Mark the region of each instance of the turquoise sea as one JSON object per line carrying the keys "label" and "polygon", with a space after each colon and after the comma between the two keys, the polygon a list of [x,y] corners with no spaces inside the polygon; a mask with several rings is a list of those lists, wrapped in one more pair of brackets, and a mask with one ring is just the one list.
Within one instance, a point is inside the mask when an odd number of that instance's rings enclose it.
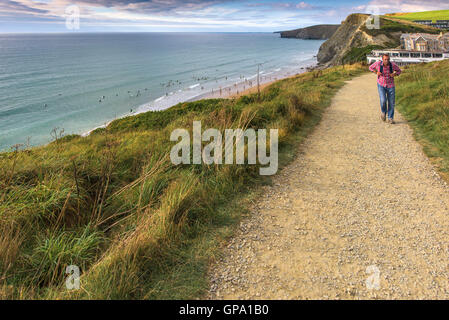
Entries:
{"label": "turquoise sea", "polygon": [[51,131],[55,128],[64,129],[64,134],[82,134],[116,118],[150,110],[162,110],[179,102],[191,100],[220,87],[224,88],[247,79],[255,79],[259,63],[262,77],[284,76],[301,72],[303,67],[315,64],[318,50],[323,41],[288,39],[281,39],[279,34],[265,33],[123,33],[85,34],[75,33],[71,34],[0,34],[0,150],[7,150],[16,144],[40,145],[51,141]]}

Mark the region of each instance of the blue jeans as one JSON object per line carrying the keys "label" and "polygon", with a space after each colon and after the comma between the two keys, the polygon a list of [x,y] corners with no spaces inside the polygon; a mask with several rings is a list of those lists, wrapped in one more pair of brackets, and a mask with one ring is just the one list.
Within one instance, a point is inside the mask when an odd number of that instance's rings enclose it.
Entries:
{"label": "blue jeans", "polygon": [[[381,112],[384,113],[388,114],[388,119],[393,119],[394,115],[395,99],[395,87],[391,88],[387,88],[382,86],[378,84],[378,90],[380,98]],[[387,107],[387,100],[388,102],[388,110]]]}

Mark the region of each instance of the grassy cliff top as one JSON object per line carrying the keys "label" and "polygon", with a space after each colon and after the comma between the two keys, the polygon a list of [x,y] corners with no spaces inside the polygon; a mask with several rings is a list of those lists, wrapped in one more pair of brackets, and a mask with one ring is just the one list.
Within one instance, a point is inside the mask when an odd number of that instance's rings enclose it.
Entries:
{"label": "grassy cliff top", "polygon": [[388,14],[385,16],[392,17],[398,19],[411,21],[416,20],[431,20],[434,22],[437,20],[449,20],[449,10],[437,10],[435,11],[416,12],[406,13],[394,13]]}
{"label": "grassy cliff top", "polygon": [[[170,149],[176,143],[169,140],[174,129],[184,128],[191,132],[193,120],[202,121],[202,129],[217,128],[221,132],[229,128],[279,129],[280,163],[292,157],[296,152],[294,147],[318,120],[323,109],[330,104],[331,98],[344,81],[365,71],[365,67],[355,65],[312,72],[276,82],[262,91],[260,99],[254,94],[234,99],[210,99],[180,104],[162,112],[150,112],[114,121],[108,128],[97,130],[85,138],[75,135],[64,137],[45,146],[0,154],[0,299],[19,298],[152,299],[195,298],[207,288],[206,274],[209,261],[213,259],[225,238],[229,236],[245,212],[245,208],[237,205],[234,200],[244,195],[250,187],[271,181],[259,175],[259,165],[172,165],[169,156]],[[76,264],[81,270],[82,290],[72,292],[65,289],[65,267]]]}
{"label": "grassy cliff top", "polygon": [[394,18],[387,16],[381,16],[380,21],[380,29],[376,29],[368,30],[364,25],[363,30],[371,35],[376,35],[383,34],[391,38],[396,40],[399,45],[398,39],[401,33],[425,33],[438,34],[442,32],[442,30],[434,27],[423,25],[411,22],[407,20],[402,20]]}

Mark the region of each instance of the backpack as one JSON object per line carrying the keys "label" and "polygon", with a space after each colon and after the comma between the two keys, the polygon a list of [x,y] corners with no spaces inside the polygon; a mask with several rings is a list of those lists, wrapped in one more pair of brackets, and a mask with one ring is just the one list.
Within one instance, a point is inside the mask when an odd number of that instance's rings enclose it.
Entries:
{"label": "backpack", "polygon": [[[390,69],[390,73],[393,73],[393,67],[391,61],[389,64]],[[380,65],[380,71],[383,75],[383,61]]]}

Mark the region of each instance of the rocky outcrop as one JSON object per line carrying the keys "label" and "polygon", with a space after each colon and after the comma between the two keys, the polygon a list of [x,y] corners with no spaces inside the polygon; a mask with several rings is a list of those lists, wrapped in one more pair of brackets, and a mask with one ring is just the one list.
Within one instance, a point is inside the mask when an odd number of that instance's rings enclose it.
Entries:
{"label": "rocky outcrop", "polygon": [[340,25],[316,25],[314,26],[287,31],[280,32],[282,38],[293,38],[311,40],[326,40],[330,38],[336,32]]}
{"label": "rocky outcrop", "polygon": [[317,57],[319,64],[323,67],[327,67],[342,64],[345,56],[350,52],[352,48],[357,48],[375,45],[382,46],[390,46],[395,43],[395,39],[398,40],[401,33],[394,33],[388,34],[380,32],[372,33],[366,28],[366,22],[370,15],[362,14],[350,14],[328,41],[322,44],[319,50]]}

